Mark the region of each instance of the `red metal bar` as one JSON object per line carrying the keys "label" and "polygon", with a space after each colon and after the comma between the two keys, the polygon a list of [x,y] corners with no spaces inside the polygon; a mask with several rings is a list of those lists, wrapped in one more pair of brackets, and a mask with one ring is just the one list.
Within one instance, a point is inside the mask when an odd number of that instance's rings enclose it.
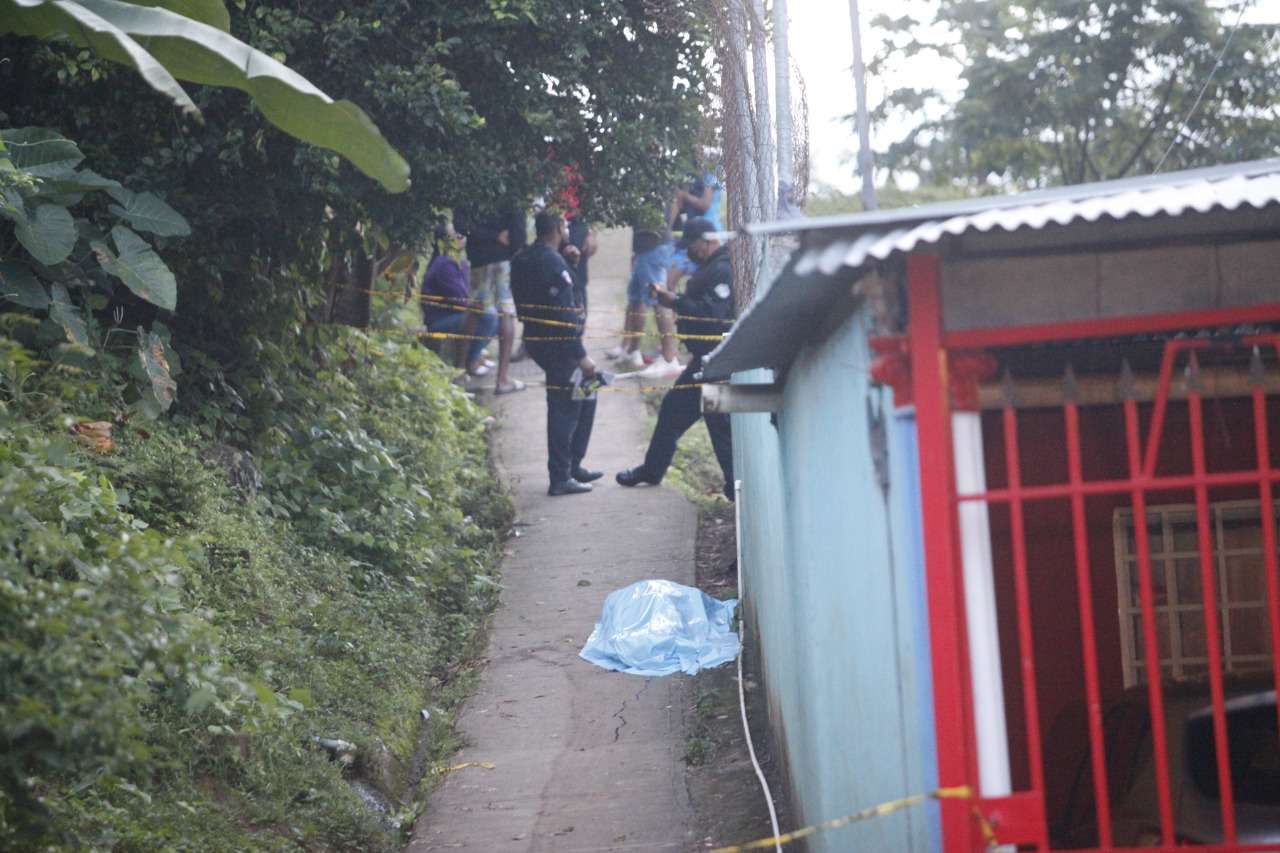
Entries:
{"label": "red metal bar", "polygon": [[[1264,561],[1266,573],[1274,684],[1280,691],[1280,569],[1277,565],[1276,521],[1271,480],[1263,478],[1259,483],[1260,503],[1260,522],[1262,529]],[[1269,437],[1269,425],[1261,373],[1262,367],[1260,359],[1255,352],[1256,368],[1252,393],[1257,467],[1260,473],[1271,472]],[[1280,703],[1277,703],[1278,727],[1280,727]],[[1280,355],[1280,344],[1276,344],[1277,354]]]}
{"label": "red metal bar", "polygon": [[1040,849],[1047,850],[1046,829],[1043,797],[1039,791],[1015,793],[1004,797],[977,799],[975,806],[983,815],[989,824],[999,845],[1019,845],[1019,849],[1025,849],[1025,845],[1038,845]]}
{"label": "red metal bar", "polygon": [[[1222,653],[1216,589],[1216,567],[1213,556],[1207,486],[1204,482],[1205,464],[1202,403],[1197,384],[1193,379],[1188,395],[1191,432],[1193,472],[1200,481],[1195,486],[1198,543],[1200,555],[1202,594],[1217,763],[1224,840],[1228,843],[1236,842],[1236,830],[1225,712],[1222,672]],[[1191,368],[1193,372],[1198,368],[1194,352],[1191,357]]]}
{"label": "red metal bar", "polygon": [[1175,491],[1193,489],[1198,483],[1211,487],[1257,485],[1264,480],[1271,482],[1280,480],[1280,469],[1273,469],[1265,472],[1255,471],[1236,471],[1211,474],[1145,478],[1134,480],[1102,480],[1085,482],[1076,487],[1069,484],[1058,484],[1042,486],[1025,486],[1019,489],[1005,488],[956,496],[959,502],[984,501],[998,503],[1020,500],[1027,501],[1063,499],[1078,491],[1087,496],[1128,493],[1137,482],[1147,492]]}
{"label": "red metal bar", "polygon": [[1175,341],[1167,341],[1164,346],[1152,419],[1150,426],[1146,454],[1143,467],[1143,475],[1147,478],[1154,476],[1171,384],[1173,368],[1179,348]]}
{"label": "red metal bar", "polygon": [[1003,347],[1059,340],[1091,339],[1177,331],[1187,329],[1248,323],[1253,324],[1280,321],[1280,302],[1232,308],[1190,311],[1008,327],[950,331],[943,336],[943,345],[949,349]]}
{"label": "red metal bar", "polygon": [[1100,847],[1108,849],[1112,846],[1111,814],[1106,767],[1099,680],[1097,666],[1095,629],[1087,527],[1083,491],[1078,487],[1083,483],[1081,457],[1078,408],[1074,401],[1068,400],[1064,405],[1068,459],[1069,479],[1073,489],[1070,496],[1081,634],[1082,656],[1084,665],[1092,771]]}
{"label": "red metal bar", "polygon": [[[909,331],[913,395],[916,407],[923,529],[938,760],[940,786],[976,785],[975,761],[971,748],[971,703],[965,674],[967,649],[962,583],[957,556],[949,385],[942,339],[939,259],[934,255],[909,254],[906,271],[910,318]],[[983,846],[968,803],[953,798],[940,801],[945,851],[973,851]]]}
{"label": "red metal bar", "polygon": [[[1010,504],[1012,548],[1014,559],[1014,574],[1023,697],[1031,788],[1040,798],[1035,806],[1035,813],[1038,817],[1038,831],[1033,834],[1038,850],[1047,851],[1049,847],[1048,826],[1043,799],[1045,788],[1042,747],[1035,673],[1033,637],[1027,563],[1023,506],[1022,501],[1014,500]],[[1009,485],[1015,489],[1021,486],[1020,456],[1016,412],[1010,399],[1003,412],[1007,476]]]}
{"label": "red metal bar", "polygon": [[[1149,533],[1147,522],[1146,492],[1135,484],[1132,496],[1145,654],[1158,807],[1160,817],[1162,840],[1167,847],[1175,843],[1173,821],[1162,683],[1163,672],[1160,665],[1158,640],[1155,624],[1154,594],[1152,584]],[[1130,475],[1136,484],[1140,477],[1141,457],[1139,421],[1136,402],[1131,395],[1124,400],[1124,406]]]}
{"label": "red metal bar", "polygon": [[[1278,848],[1274,842],[1257,844],[1233,844],[1179,845],[1144,846],[1140,848],[1141,853],[1188,853],[1193,850],[1197,853],[1276,853]],[[1115,853],[1119,850],[1133,850],[1137,853],[1137,848],[1091,848],[1087,849],[1072,849],[1070,853]]]}

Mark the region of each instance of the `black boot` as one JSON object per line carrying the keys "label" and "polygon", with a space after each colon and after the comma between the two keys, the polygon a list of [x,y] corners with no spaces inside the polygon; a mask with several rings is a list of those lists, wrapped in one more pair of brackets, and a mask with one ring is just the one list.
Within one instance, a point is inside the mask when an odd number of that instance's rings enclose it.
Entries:
{"label": "black boot", "polygon": [[548,496],[560,496],[586,493],[592,491],[592,486],[587,483],[580,482],[575,479],[571,478],[567,480],[551,484],[548,490]]}
{"label": "black boot", "polygon": [[623,486],[632,487],[641,484],[657,485],[661,482],[661,478],[656,478],[651,475],[643,465],[641,465],[618,473],[615,478],[617,483]]}

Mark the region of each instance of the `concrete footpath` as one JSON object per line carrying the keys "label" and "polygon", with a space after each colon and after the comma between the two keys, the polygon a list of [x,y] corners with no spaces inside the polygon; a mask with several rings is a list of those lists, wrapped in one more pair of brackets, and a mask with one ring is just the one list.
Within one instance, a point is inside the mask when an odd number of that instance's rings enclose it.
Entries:
{"label": "concrete footpath", "polygon": [[[481,399],[493,404],[500,423],[496,438],[497,462],[514,495],[519,537],[510,539],[503,569],[504,592],[490,632],[486,666],[477,692],[464,708],[459,721],[467,743],[455,762],[490,762],[494,770],[471,767],[452,772],[430,799],[409,846],[411,853],[460,849],[498,853],[534,851],[664,851],[696,848],[682,762],[689,680],[682,676],[647,679],[607,672],[577,657],[609,593],[640,579],[663,578],[693,584],[696,510],[669,487],[624,489],[612,480],[615,472],[640,462],[648,437],[644,402],[635,392],[602,393],[586,467],[606,471],[591,494],[551,498],[546,495],[545,399],[540,370],[526,360],[512,372],[530,385],[526,391],[494,399],[488,381]],[[588,349],[603,367],[602,351],[617,341],[629,262],[629,231],[605,233],[591,267]]]}

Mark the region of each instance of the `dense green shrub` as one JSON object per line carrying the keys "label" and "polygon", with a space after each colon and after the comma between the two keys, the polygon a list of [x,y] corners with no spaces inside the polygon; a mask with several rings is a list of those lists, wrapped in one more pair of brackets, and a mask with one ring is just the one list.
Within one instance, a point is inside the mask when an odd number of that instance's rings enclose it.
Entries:
{"label": "dense green shrub", "polygon": [[[496,593],[491,571],[509,507],[488,466],[482,413],[450,383],[435,357],[416,345],[346,331],[322,330],[323,338],[292,347],[265,347],[243,375],[231,380],[201,354],[188,351],[179,411],[159,421],[130,420],[110,376],[40,362],[10,338],[0,342],[0,469],[0,791],[0,849],[350,849],[392,849],[395,834],[367,813],[343,780],[343,769],[313,744],[316,737],[351,740],[371,761],[388,754],[400,773],[382,786],[406,785],[421,744],[420,711],[434,708],[427,753],[447,747],[451,684]],[[227,476],[227,439],[261,468],[261,490]],[[73,439],[69,428],[85,419],[110,423],[109,453]]]}

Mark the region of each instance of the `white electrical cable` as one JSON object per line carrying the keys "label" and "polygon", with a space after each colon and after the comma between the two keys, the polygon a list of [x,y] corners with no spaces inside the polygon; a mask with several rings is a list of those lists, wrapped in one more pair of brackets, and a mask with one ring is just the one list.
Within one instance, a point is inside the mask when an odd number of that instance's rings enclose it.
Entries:
{"label": "white electrical cable", "polygon": [[[743,672],[743,659],[745,651],[745,619],[740,616],[739,627],[740,650],[737,660],[737,676],[741,718],[751,761],[764,793],[769,812],[773,835],[776,840],[781,833],[770,787],[757,758],[749,726],[746,705]],[[737,578],[737,588],[740,615],[743,597],[742,574],[741,513],[742,480],[735,480],[735,531]],[[781,843],[775,840],[775,851],[781,853]]]}

